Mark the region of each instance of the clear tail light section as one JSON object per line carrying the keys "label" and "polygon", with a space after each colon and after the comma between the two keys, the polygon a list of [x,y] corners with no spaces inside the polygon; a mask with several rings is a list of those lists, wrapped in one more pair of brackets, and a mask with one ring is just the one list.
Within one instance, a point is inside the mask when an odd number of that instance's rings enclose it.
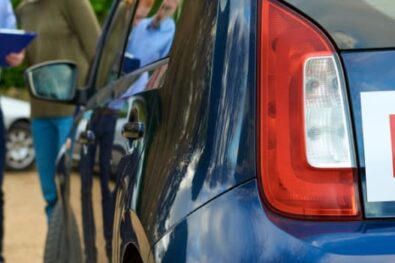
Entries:
{"label": "clear tail light section", "polygon": [[340,65],[336,61],[335,56],[312,56],[305,60],[304,69],[303,87],[304,89],[304,113],[305,135],[307,158],[309,164],[314,167],[319,168],[347,168],[356,166],[353,152],[352,137],[349,116],[346,105],[346,98],[344,82],[339,72]]}
{"label": "clear tail light section", "polygon": [[359,198],[354,151],[346,91],[342,68],[332,44],[319,28],[285,6],[274,1],[267,0],[262,3],[262,12],[259,60],[259,94],[258,98],[259,112],[259,155],[260,177],[263,195],[267,203],[276,211],[286,215],[303,217],[348,218],[360,218]]}

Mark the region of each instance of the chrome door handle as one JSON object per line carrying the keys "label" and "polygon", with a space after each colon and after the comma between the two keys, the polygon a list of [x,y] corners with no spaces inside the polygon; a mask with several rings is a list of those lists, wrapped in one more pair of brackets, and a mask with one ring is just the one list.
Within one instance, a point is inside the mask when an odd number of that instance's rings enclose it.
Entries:
{"label": "chrome door handle", "polygon": [[144,123],[140,122],[129,122],[124,125],[122,131],[122,136],[128,139],[132,139],[134,140],[142,138],[145,130]]}

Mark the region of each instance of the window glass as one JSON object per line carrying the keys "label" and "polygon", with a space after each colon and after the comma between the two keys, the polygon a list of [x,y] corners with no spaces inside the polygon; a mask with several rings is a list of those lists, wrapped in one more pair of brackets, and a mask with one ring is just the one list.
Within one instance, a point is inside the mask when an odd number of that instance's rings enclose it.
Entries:
{"label": "window glass", "polygon": [[121,70],[122,74],[126,74],[138,68],[151,64],[168,56],[172,45],[176,29],[176,23],[179,16],[183,1],[181,0],[171,0],[155,1],[154,6],[151,0],[142,0],[139,4],[134,18],[132,22],[132,29],[128,36],[128,40],[125,46],[123,66]]}
{"label": "window glass", "polygon": [[317,23],[331,36],[338,48],[342,50],[361,49],[393,48],[395,44],[395,1],[387,0],[358,0],[348,1],[340,0],[322,1],[300,0],[286,0],[286,2],[298,9],[308,17]]}
{"label": "window glass", "polygon": [[130,25],[136,5],[136,0],[120,0],[116,11],[114,15],[114,18],[108,28],[108,35],[106,36],[99,63],[96,77],[95,86],[96,90],[103,88],[104,86],[113,81],[118,77],[119,69],[122,58],[122,51],[125,41],[128,36]]}

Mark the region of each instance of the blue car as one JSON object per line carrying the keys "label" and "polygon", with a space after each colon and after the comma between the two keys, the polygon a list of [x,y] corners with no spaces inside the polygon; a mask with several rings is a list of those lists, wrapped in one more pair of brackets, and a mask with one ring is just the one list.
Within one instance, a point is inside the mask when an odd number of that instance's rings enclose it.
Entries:
{"label": "blue car", "polygon": [[[362,0],[345,1],[271,0],[183,0],[173,18],[176,22],[176,33],[169,56],[127,72],[122,69],[131,30],[129,26],[138,7],[136,2],[115,0],[103,31],[85,89],[77,89],[75,82],[77,68],[71,62],[57,61],[38,66],[27,71],[30,88],[35,97],[81,106],[75,117],[75,128],[87,110],[124,120],[122,134],[126,151],[118,163],[116,183],[109,191],[106,185],[106,157],[101,160],[103,165],[99,177],[93,177],[89,170],[81,168],[78,177],[70,172],[72,150],[69,143],[59,155],[59,203],[48,233],[45,262],[76,262],[103,259],[116,263],[143,262],[395,262],[395,2]],[[93,129],[98,117],[92,113],[91,122],[76,140],[82,143],[81,162],[88,159],[94,145],[105,153],[108,146],[98,143],[99,135]],[[45,83],[33,82],[40,71],[55,69],[52,74],[57,80],[62,72],[70,72],[61,92],[47,91]],[[82,226],[77,223],[69,200],[81,192]],[[102,182],[100,194],[92,195],[92,180]],[[115,106],[127,101],[127,111],[117,111]],[[96,208],[92,214],[92,205],[101,204],[103,214]],[[82,184],[69,184],[74,178],[81,178]],[[105,118],[106,127],[111,128],[110,120]]]}

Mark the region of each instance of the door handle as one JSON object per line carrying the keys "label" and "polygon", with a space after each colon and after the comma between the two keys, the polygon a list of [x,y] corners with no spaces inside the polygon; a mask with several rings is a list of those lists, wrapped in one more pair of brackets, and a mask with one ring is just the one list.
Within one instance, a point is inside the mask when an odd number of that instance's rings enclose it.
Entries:
{"label": "door handle", "polygon": [[140,122],[129,122],[125,124],[124,125],[122,131],[122,136],[128,139],[132,139],[134,140],[142,138],[145,130],[144,123]]}

